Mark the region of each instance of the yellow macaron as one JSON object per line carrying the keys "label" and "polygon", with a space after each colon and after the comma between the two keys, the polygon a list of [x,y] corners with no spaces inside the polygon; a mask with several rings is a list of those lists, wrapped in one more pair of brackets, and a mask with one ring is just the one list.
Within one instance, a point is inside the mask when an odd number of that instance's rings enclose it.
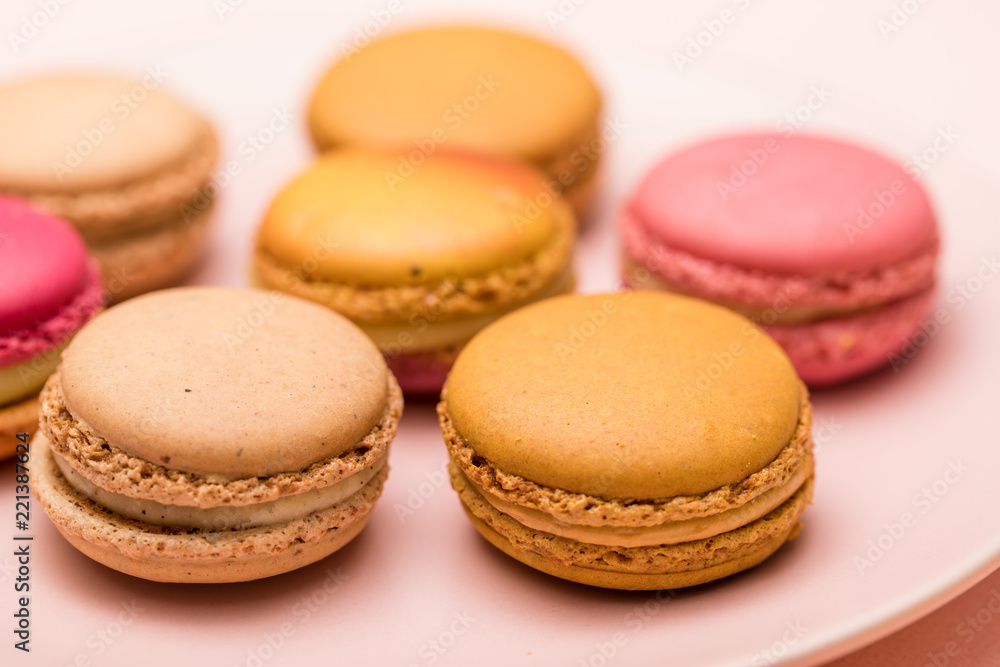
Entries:
{"label": "yellow macaron", "polygon": [[478,155],[442,151],[431,156],[405,180],[397,182],[387,176],[397,162],[397,155],[363,147],[329,151],[287,185],[272,202],[259,228],[253,265],[255,280],[265,286],[319,302],[351,318],[380,346],[405,391],[437,393],[457,350],[482,327],[511,310],[546,297],[572,290],[571,254],[575,229],[574,216],[566,203],[545,191],[542,175],[527,165]]}

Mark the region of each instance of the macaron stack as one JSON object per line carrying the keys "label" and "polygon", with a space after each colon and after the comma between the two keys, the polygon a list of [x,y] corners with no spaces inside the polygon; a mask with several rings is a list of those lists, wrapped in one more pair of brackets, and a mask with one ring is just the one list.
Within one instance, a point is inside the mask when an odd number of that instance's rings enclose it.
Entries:
{"label": "macaron stack", "polygon": [[33,444],[33,492],[61,533],[82,553],[116,570],[154,581],[215,583],[251,580],[293,570],[327,556],[354,538],[366,524],[388,473],[387,454],[402,411],[402,393],[374,345],[350,322],[327,309],[293,298],[260,291],[219,288],[180,288],[143,296],[108,310],[85,327],[64,352],[64,359],[41,393],[41,432]]}
{"label": "macaron stack", "polygon": [[26,198],[75,224],[101,265],[110,300],[115,303],[140,293],[174,284],[191,272],[206,246],[214,189],[209,185],[218,150],[214,128],[204,119],[163,89],[166,73],[151,67],[142,78],[134,79],[95,74],[54,74],[20,80],[0,86],[0,191]]}
{"label": "macaron stack", "polygon": [[[621,218],[625,263],[625,280],[636,286],[678,292],[711,300],[739,311],[759,322],[786,350],[804,381],[816,387],[838,383],[885,366],[919,328],[932,306],[939,241],[936,218],[926,193],[898,164],[863,147],[835,139],[804,135],[745,134],[719,138],[696,144],[666,158],[654,168],[636,190]],[[649,279],[636,282],[637,273]]]}
{"label": "macaron stack", "polygon": [[398,155],[388,174],[403,179],[437,151],[447,148],[468,150],[529,162],[546,174],[549,193],[563,195],[581,216],[585,213],[595,188],[602,144],[600,137],[601,94],[589,74],[574,56],[554,45],[523,34],[475,26],[447,26],[409,30],[378,39],[330,66],[314,91],[308,110],[309,128],[318,150],[361,144],[393,150]]}
{"label": "macaron stack", "polygon": [[[451,480],[474,527],[496,547],[533,568],[571,581],[618,589],[664,589],[701,584],[759,564],[799,531],[799,518],[812,497],[813,463],[808,394],[782,350],[752,323],[731,311],[693,299],[649,292],[557,297],[517,311],[486,328],[463,349],[447,381],[438,412],[450,458]],[[722,352],[735,357],[732,366],[706,386],[699,380]],[[587,337],[571,338],[572,330],[591,332]]]}
{"label": "macaron stack", "polygon": [[321,303],[351,318],[377,343],[407,393],[438,393],[458,350],[481,328],[512,309],[574,289],[571,255],[575,229],[574,217],[567,203],[546,193],[543,175],[527,165],[477,154],[440,151],[430,156],[406,181],[388,185],[385,175],[397,165],[394,153],[362,148],[331,150],[284,188],[272,203],[258,232],[254,274],[262,286],[287,292]]}
{"label": "macaron stack", "polygon": [[67,223],[21,200],[0,195],[0,287],[3,297],[0,301],[0,459],[13,454],[19,433],[33,434],[38,424],[38,392],[59,362],[61,350],[77,330],[102,308],[104,300],[99,266],[88,255],[82,239]]}

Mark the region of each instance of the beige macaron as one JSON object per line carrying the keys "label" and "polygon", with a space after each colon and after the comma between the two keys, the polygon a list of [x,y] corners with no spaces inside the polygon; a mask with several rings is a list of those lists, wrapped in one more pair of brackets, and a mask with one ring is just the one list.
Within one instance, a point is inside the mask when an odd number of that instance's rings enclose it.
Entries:
{"label": "beige macaron", "polygon": [[286,572],[326,557],[351,540],[366,524],[387,474],[387,451],[403,408],[401,392],[376,347],[351,322],[325,308],[276,293],[222,288],[179,288],[147,295],[110,309],[85,326],[64,352],[62,364],[41,392],[40,431],[32,445],[34,466],[33,490],[46,513],[72,545],[91,558],[127,574],[156,581],[213,583],[251,580]]}
{"label": "beige macaron", "polygon": [[799,531],[799,517],[812,498],[813,463],[808,394],[781,348],[745,318],[722,308],[684,297],[648,292],[627,292],[619,294],[557,297],[514,312],[483,330],[462,350],[448,378],[438,410],[449,454],[452,483],[475,527],[495,546],[531,567],[571,581],[618,589],[659,589],[689,586],[721,578],[759,564]]}
{"label": "beige macaron", "polygon": [[0,190],[32,201],[75,224],[103,268],[106,288],[112,302],[176,283],[192,270],[205,249],[215,189],[210,180],[218,152],[218,141],[210,122],[166,91],[170,74],[153,66],[135,78],[83,73],[56,73],[17,80],[0,85]]}

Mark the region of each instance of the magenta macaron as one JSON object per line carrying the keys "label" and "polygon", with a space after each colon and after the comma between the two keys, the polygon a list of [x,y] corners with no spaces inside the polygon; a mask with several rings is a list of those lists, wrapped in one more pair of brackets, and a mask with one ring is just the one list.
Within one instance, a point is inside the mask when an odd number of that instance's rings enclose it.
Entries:
{"label": "magenta macaron", "polygon": [[33,433],[37,427],[37,394],[59,361],[59,353],[75,332],[103,306],[105,300],[99,266],[88,254],[80,235],[66,222],[19,199],[0,195],[0,351],[0,457],[12,453],[17,442],[16,435],[23,432]]}
{"label": "magenta macaron", "polygon": [[806,135],[742,134],[713,139],[676,152],[657,164],[636,189],[620,218],[627,285],[683,293],[725,305],[754,319],[785,349],[803,380],[813,386],[831,385],[868,373],[888,363],[918,329],[933,303],[939,240],[937,219],[926,191],[901,165],[869,149],[837,139]]}

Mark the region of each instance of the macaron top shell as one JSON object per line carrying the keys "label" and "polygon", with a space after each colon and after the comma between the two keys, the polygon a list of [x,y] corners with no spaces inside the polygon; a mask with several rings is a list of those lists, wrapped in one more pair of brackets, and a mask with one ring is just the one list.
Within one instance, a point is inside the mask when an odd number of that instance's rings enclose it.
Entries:
{"label": "macaron top shell", "polygon": [[324,280],[376,287],[434,283],[448,278],[480,275],[528,258],[568,226],[565,218],[572,215],[565,203],[548,197],[549,206],[533,206],[543,187],[543,177],[531,168],[517,163],[460,153],[437,152],[398,182],[386,178],[396,172],[401,159],[391,153],[354,148],[329,152],[286,186],[270,206],[259,232],[258,245],[268,253],[301,272]]}
{"label": "macaron top shell", "polygon": [[309,120],[315,142],[323,149],[344,144],[361,144],[413,148],[415,139],[526,159],[538,159],[557,153],[589,131],[601,107],[600,93],[585,70],[573,56],[553,45],[522,34],[486,28],[453,26],[421,29],[392,35],[372,42],[358,52],[337,62],[323,77],[310,104]]}
{"label": "macaron top shell", "polygon": [[378,423],[387,402],[387,370],[380,352],[356,326],[328,309],[295,298],[265,291],[199,287],[160,291],[122,303],[97,317],[81,330],[64,352],[59,378],[69,412],[109,442],[129,454],[175,470],[232,478],[258,476],[300,470],[319,460],[334,457],[355,446]]}
{"label": "macaron top shell", "polygon": [[80,293],[87,281],[88,261],[85,246],[79,234],[67,223],[19,199],[0,196],[0,284],[3,294],[0,304],[0,335],[31,326],[51,316]]}
{"label": "macaron top shell", "polygon": [[863,147],[835,139],[809,135],[747,134],[719,138],[689,147],[667,158],[653,169],[632,198],[627,212],[667,245],[699,257],[762,272],[813,276],[878,269],[938,249],[937,221],[926,192],[898,164]]}
{"label": "macaron top shell", "polygon": [[198,147],[205,138],[206,124],[196,114],[161,88],[163,73],[150,71],[138,79],[83,73],[60,73],[16,81],[0,87],[0,144],[5,148],[0,154],[0,189],[17,192],[48,193],[73,193],[86,190],[114,188],[174,165]]}
{"label": "macaron top shell", "polygon": [[520,309],[484,329],[463,349],[451,371],[444,394],[454,428],[478,454],[504,471],[553,488],[607,498],[653,499],[700,494],[740,481],[769,464],[790,441],[800,418],[801,385],[787,357],[777,345],[744,317],[702,301],[667,294],[641,291],[615,294],[557,297]]}

